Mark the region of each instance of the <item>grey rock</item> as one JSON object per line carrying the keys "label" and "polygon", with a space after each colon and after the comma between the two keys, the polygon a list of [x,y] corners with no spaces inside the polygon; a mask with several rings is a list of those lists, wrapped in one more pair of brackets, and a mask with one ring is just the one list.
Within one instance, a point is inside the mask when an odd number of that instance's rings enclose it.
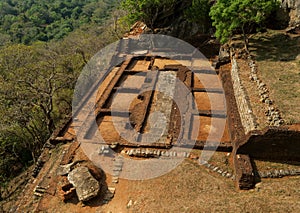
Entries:
{"label": "grey rock", "polygon": [[270,106],[271,105],[273,104],[273,101],[269,99],[268,98],[265,102],[266,104]]}
{"label": "grey rock", "polygon": [[128,209],[133,206],[133,202],[134,201],[130,200],[127,205],[127,207]]}
{"label": "grey rock", "polygon": [[129,156],[133,156],[133,150],[129,150],[128,154]]}
{"label": "grey rock", "polygon": [[284,176],[285,175],[284,170],[279,170],[279,174],[280,176]]}
{"label": "grey rock", "polygon": [[63,176],[68,174],[71,170],[71,168],[73,165],[73,163],[65,165],[63,165],[59,166],[56,173],[57,173],[57,175]]}
{"label": "grey rock", "polygon": [[214,172],[215,170],[215,172],[219,170],[218,166],[217,168],[216,166],[213,170]]}
{"label": "grey rock", "polygon": [[122,171],[122,167],[116,167],[112,169],[114,170],[112,171],[116,171],[121,172]]}
{"label": "grey rock", "polygon": [[276,120],[274,123],[274,127],[275,126],[279,127],[281,125],[280,120]]}
{"label": "grey rock", "polygon": [[71,184],[75,187],[78,198],[81,201],[87,201],[97,196],[100,190],[100,186],[97,180],[92,176],[87,167],[79,167],[77,168],[76,168],[68,174],[68,179]]}
{"label": "grey rock", "polygon": [[227,173],[226,176],[228,178],[230,178],[232,175],[229,173]]}
{"label": "grey rock", "polygon": [[289,170],[285,170],[284,173],[285,176],[289,176],[290,175],[290,171]]}
{"label": "grey rock", "polygon": [[264,83],[260,83],[259,86],[259,88],[262,88],[266,86],[266,84]]}
{"label": "grey rock", "polygon": [[291,170],[290,173],[293,177],[294,176],[296,175],[296,171],[295,170]]}
{"label": "grey rock", "polygon": [[265,178],[266,177],[264,172],[260,171],[258,173],[261,178]]}

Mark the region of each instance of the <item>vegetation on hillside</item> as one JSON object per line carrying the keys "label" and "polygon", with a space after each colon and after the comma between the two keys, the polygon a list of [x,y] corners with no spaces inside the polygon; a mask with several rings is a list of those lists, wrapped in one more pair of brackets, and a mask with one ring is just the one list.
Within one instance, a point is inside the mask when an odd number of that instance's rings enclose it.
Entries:
{"label": "vegetation on hillside", "polygon": [[206,0],[184,0],[180,1],[168,0],[163,1],[141,0],[136,1],[132,0],[122,0],[122,7],[129,12],[127,19],[132,22],[139,20],[143,20],[151,29],[155,28],[155,22],[160,15],[168,14],[171,11],[175,11],[178,6],[182,3],[185,5],[184,12],[186,19],[199,25],[206,29],[215,27],[215,36],[224,44],[230,37],[236,33],[242,33],[244,36],[245,46],[248,46],[248,34],[253,31],[264,27],[265,22],[272,12],[274,12],[279,6],[279,0],[220,0],[216,1]]}
{"label": "vegetation on hillside", "polygon": [[36,40],[47,41],[54,39],[60,39],[81,26],[91,23],[102,24],[111,12],[118,0],[54,0],[50,1],[44,0],[2,0],[0,3],[0,44],[11,41],[20,43],[29,44]]}
{"label": "vegetation on hillside", "polygon": [[[90,58],[102,48],[118,39],[123,34],[123,30],[120,25],[116,29],[114,16],[108,13],[103,20],[103,23],[95,24],[93,20],[89,20],[86,24],[75,30],[67,33],[63,39],[47,41],[35,41],[38,37],[33,37],[28,40],[29,45],[23,44],[19,41],[9,42],[0,47],[0,132],[0,182],[2,186],[8,180],[33,163],[38,157],[44,144],[52,133],[66,118],[71,112],[72,96],[74,87],[78,77],[82,69]],[[79,19],[74,19],[74,22],[79,22]],[[78,2],[92,2],[87,0]],[[70,3],[76,1],[65,1]]]}
{"label": "vegetation on hillside", "polygon": [[121,3],[122,8],[129,12],[126,18],[129,23],[133,23],[138,20],[139,20],[143,21],[146,25],[152,29],[156,28],[155,27],[155,21],[159,18],[159,14],[170,11],[172,12],[177,1],[175,0],[139,0],[138,1],[134,0],[123,0]]}
{"label": "vegetation on hillside", "polygon": [[194,22],[198,24],[203,26],[203,29],[208,29],[211,25],[211,21],[209,16],[209,12],[211,7],[210,2],[209,0],[192,0],[191,4],[185,11],[185,16],[190,22]]}

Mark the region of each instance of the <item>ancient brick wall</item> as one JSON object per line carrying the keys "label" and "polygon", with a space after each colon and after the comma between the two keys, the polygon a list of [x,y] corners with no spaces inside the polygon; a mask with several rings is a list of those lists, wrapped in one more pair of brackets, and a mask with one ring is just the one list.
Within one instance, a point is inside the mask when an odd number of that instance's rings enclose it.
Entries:
{"label": "ancient brick wall", "polygon": [[245,142],[236,145],[238,155],[239,154],[248,154],[252,157],[259,159],[263,159],[279,161],[300,161],[300,131],[292,130],[287,127],[269,127],[261,131],[254,131],[247,135]]}
{"label": "ancient brick wall", "polygon": [[234,163],[235,173],[236,183],[239,189],[250,189],[254,187],[254,174],[253,167],[252,167],[250,159],[248,155],[244,155],[238,154],[234,156]]}

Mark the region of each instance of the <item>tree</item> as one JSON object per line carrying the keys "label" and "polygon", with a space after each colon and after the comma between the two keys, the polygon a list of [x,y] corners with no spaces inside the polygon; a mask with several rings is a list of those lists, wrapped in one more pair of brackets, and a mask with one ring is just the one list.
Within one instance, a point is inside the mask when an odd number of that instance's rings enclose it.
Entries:
{"label": "tree", "polygon": [[191,6],[186,9],[184,13],[188,20],[202,26],[203,28],[203,34],[207,30],[211,23],[209,16],[210,7],[209,0],[192,0]]}
{"label": "tree", "polygon": [[[84,66],[91,57],[102,48],[116,40],[116,35],[122,35],[121,26],[117,31],[113,31],[113,20],[109,20],[100,27],[96,24],[89,24],[85,25],[71,33],[66,37],[58,41],[40,42],[32,42],[31,38],[36,38],[35,31],[39,36],[43,34],[37,31],[43,30],[35,26],[33,22],[28,22],[24,21],[25,24],[19,27],[20,19],[12,20],[15,25],[16,35],[26,33],[31,29],[36,29],[32,34],[28,34],[28,37],[19,37],[31,43],[31,45],[15,44],[8,42],[0,45],[0,139],[0,185],[3,184],[35,161],[38,157],[44,144],[48,139],[53,130],[62,124],[71,113],[73,91],[78,77]],[[15,1],[18,3],[23,2],[22,7],[32,8],[28,1],[31,1],[33,5],[35,0],[23,0],[25,1]],[[65,20],[60,20],[62,24],[72,25],[74,20],[69,19]],[[8,40],[4,35],[0,34],[0,39],[4,41]],[[77,2],[97,1],[97,0],[71,1],[77,4]],[[53,33],[53,29],[48,28],[49,32]],[[60,30],[59,26],[55,27]]]}
{"label": "tree", "polygon": [[75,29],[92,22],[101,23],[109,17],[111,9],[116,7],[119,0],[54,0],[50,1],[44,0],[21,0],[23,1],[15,0],[3,0],[0,3],[0,33],[10,35],[11,40],[16,43],[32,44],[35,41],[47,41],[53,39],[61,39]]}
{"label": "tree", "polygon": [[[78,75],[84,64],[80,54],[67,52],[58,53],[59,50],[55,47],[55,49],[48,44],[38,43],[32,46],[14,45],[4,47],[0,55],[0,118],[1,116],[0,125],[0,151],[4,149],[7,156],[11,156],[21,163],[26,163],[30,160],[36,160],[43,145],[55,129],[58,123],[67,115],[71,112],[72,91]],[[30,155],[24,158],[24,153],[30,153]],[[3,160],[4,159],[0,159],[0,164]]]}
{"label": "tree", "polygon": [[168,11],[173,10],[173,8],[176,2],[176,0],[162,0],[164,1],[158,0],[123,0],[121,4],[122,8],[129,12],[128,13],[127,17],[128,21],[132,23],[136,21],[141,20],[153,30],[155,26],[155,21],[157,20],[159,13]]}
{"label": "tree", "polygon": [[278,5],[278,0],[218,0],[211,8],[210,15],[213,21],[213,24],[216,28],[216,37],[219,38],[222,43],[225,43],[238,29],[242,32],[244,40],[246,50],[248,50],[248,34],[251,30],[251,28],[261,26],[271,13]]}

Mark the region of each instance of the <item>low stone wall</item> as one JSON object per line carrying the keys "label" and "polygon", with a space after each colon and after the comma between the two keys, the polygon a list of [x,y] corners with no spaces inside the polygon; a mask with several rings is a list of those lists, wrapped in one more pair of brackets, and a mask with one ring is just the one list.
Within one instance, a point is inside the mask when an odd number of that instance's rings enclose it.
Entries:
{"label": "low stone wall", "polygon": [[257,126],[250,103],[250,101],[245,89],[241,81],[239,74],[239,69],[238,64],[234,56],[233,55],[231,64],[232,62],[231,76],[233,85],[234,93],[236,100],[242,124],[244,128],[246,134],[253,130],[256,130]]}
{"label": "low stone wall", "polygon": [[266,171],[258,171],[257,174],[260,178],[281,178],[289,176],[299,176],[300,174],[300,169],[287,170],[279,169],[278,170]]}
{"label": "low stone wall", "polygon": [[249,65],[250,69],[250,74],[249,78],[252,82],[252,83],[256,84],[260,99],[261,105],[265,112],[265,116],[266,122],[269,126],[278,126],[276,127],[282,126],[285,122],[282,118],[280,110],[274,105],[274,101],[270,98],[270,94],[266,84],[258,77],[258,70],[254,60],[253,60],[250,55],[250,61]]}

